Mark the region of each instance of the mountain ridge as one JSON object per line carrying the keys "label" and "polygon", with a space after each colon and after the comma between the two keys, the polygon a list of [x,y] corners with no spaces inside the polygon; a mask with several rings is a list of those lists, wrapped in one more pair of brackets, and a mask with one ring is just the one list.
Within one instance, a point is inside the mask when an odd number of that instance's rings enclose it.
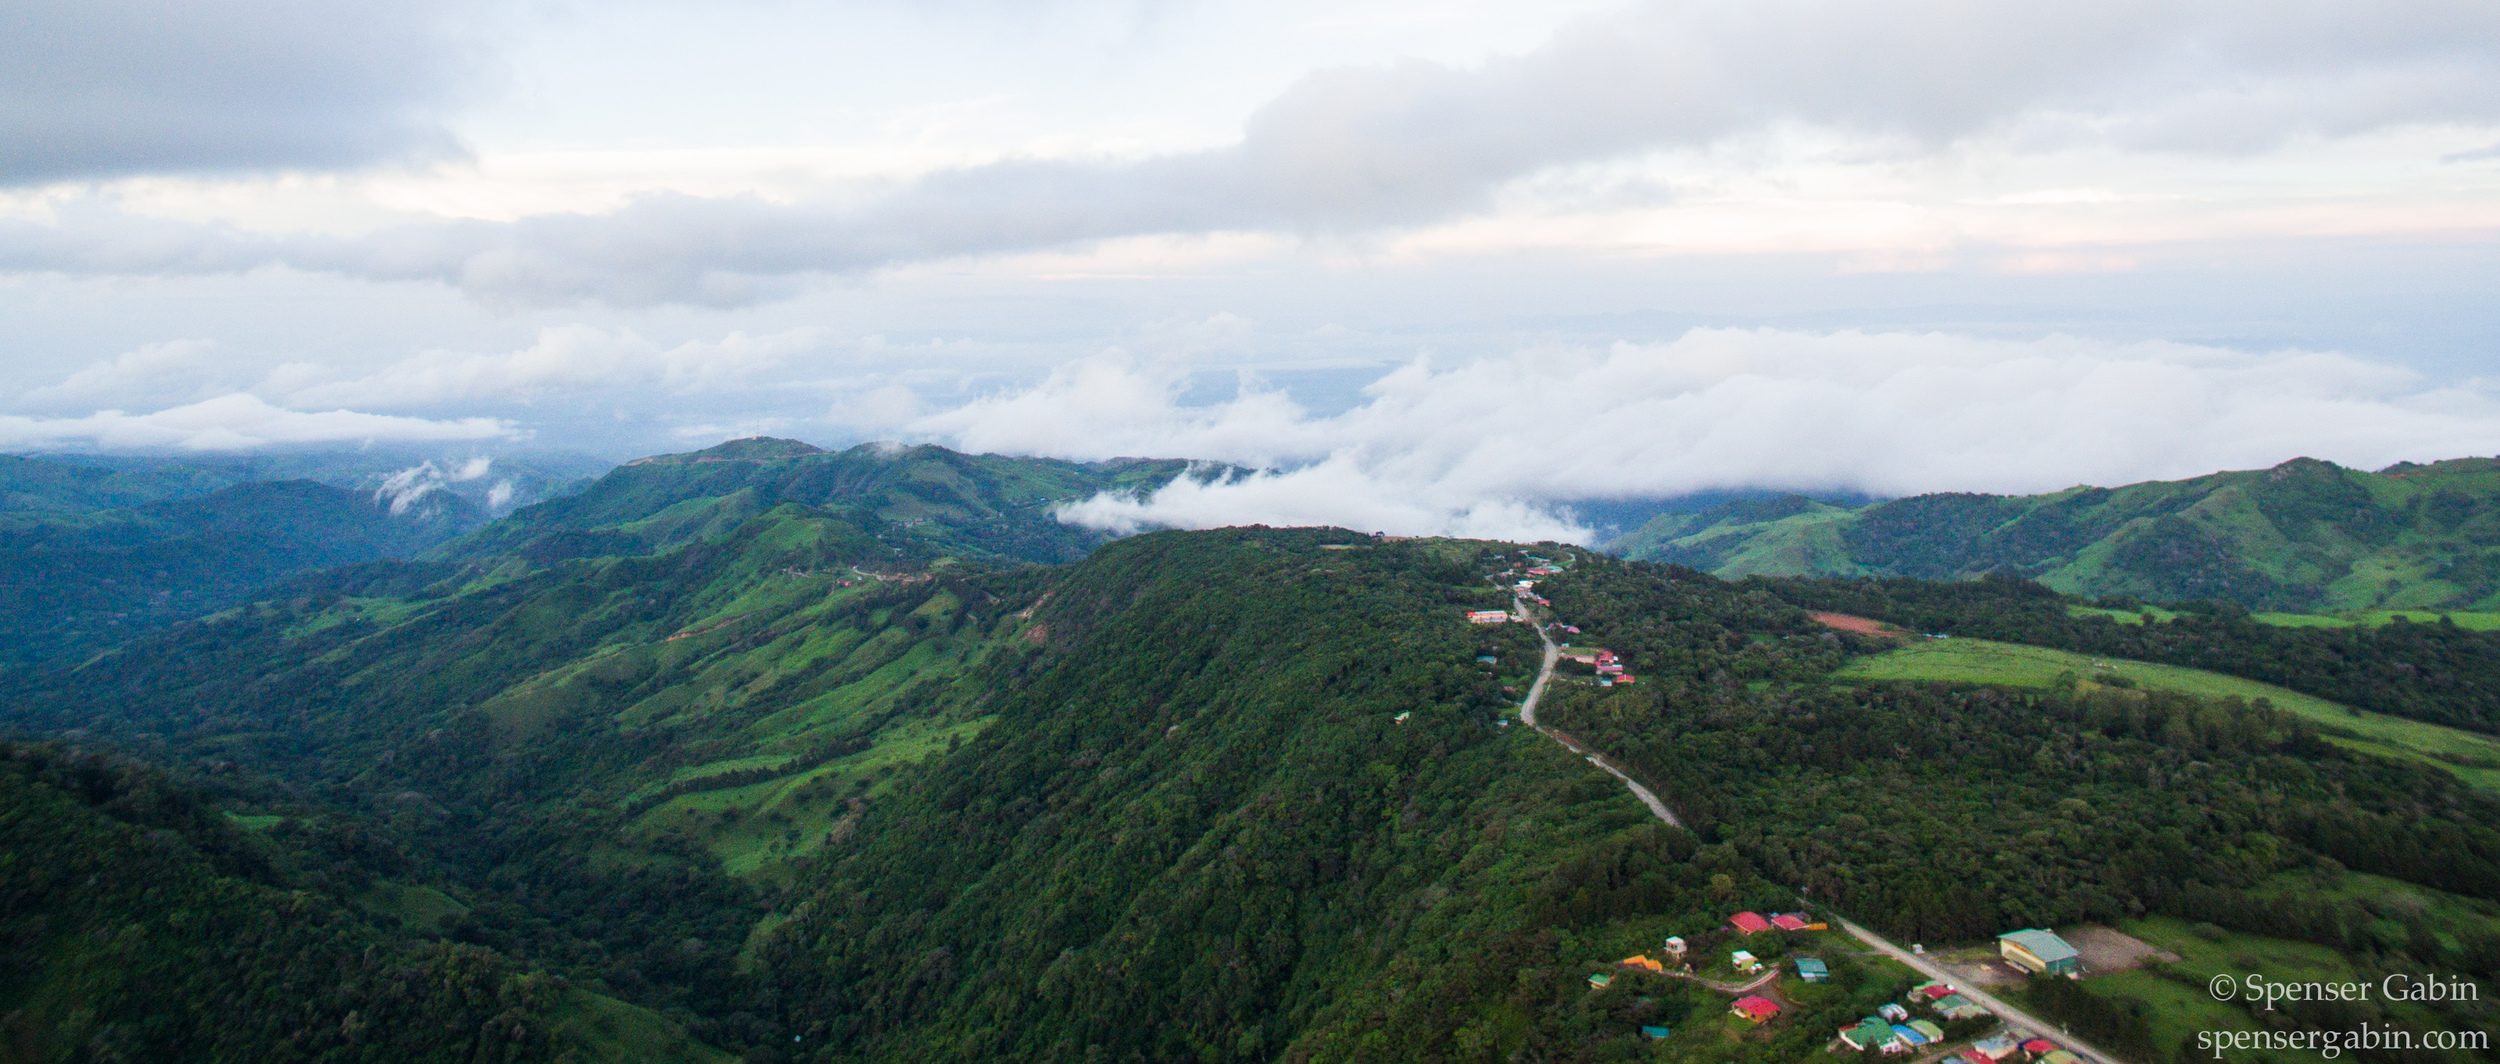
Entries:
{"label": "mountain ridge", "polygon": [[2060,591],[2092,597],[2164,602],[2214,599],[2263,610],[2477,609],[2500,606],[2500,460],[2475,458],[2397,465],[2373,474],[2300,457],[2269,468],[2105,488],[2082,486],[2030,497],[1938,492],[1849,508],[1799,496],[1732,503],[1695,515],[1663,515],[1608,546],[1625,557],[1684,565],[1725,577],[1806,575],[1956,579],[1995,573],[2031,578]]}

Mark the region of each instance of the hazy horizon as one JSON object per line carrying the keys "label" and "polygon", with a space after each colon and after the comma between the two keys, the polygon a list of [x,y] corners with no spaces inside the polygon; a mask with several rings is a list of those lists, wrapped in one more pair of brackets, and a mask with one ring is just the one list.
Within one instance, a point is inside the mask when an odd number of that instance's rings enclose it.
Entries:
{"label": "hazy horizon", "polygon": [[1963,2],[1228,4],[1142,1],[714,6],[573,0],[512,11],[462,0],[355,6],[262,0],[222,6],[39,1],[0,45],[0,311],[0,450],[204,454],[365,445],[630,458],[765,433],[833,447],[883,439],[1079,459],[1141,454],[1285,470],[1233,486],[1168,491],[1129,516],[1187,526],[1263,519],[1537,537],[1573,502],[1739,490],[2030,492],[2183,477],[2310,456],[2360,468],[2500,452],[2500,306],[2500,11],[2475,3],[1992,5]]}

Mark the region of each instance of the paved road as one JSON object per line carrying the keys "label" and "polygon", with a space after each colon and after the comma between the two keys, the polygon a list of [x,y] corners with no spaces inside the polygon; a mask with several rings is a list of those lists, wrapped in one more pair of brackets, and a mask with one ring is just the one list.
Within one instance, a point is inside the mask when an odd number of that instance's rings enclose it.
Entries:
{"label": "paved road", "polygon": [[1547,686],[1560,655],[1560,648],[1551,638],[1544,624],[1538,623],[1524,598],[1514,597],[1518,612],[1527,619],[1543,644],[1543,657],[1540,671],[1522,705],[1521,718],[1524,723],[1585,757],[1590,763],[1621,780],[1654,815],[1669,825],[1681,827],[1681,822],[1656,794],[1602,757],[1567,736],[1538,724],[1535,717],[1535,710]]}
{"label": "paved road", "polygon": [[[2016,1028],[2045,1035],[2094,1064],[2125,1064],[2120,1059],[2060,1032],[2057,1026],[2013,1007],[1969,985],[1968,981],[1923,956],[1903,949],[1862,926],[1836,916],[1831,919],[1840,929],[1928,978],[1952,984],[1961,994]],[[1521,720],[1621,780],[1662,821],[1679,828],[1682,824],[1653,792],[1571,738],[1537,724],[1535,711],[1561,652],[1523,598],[1515,598],[1518,613],[1531,623],[1544,645],[1542,666],[1522,706]]]}

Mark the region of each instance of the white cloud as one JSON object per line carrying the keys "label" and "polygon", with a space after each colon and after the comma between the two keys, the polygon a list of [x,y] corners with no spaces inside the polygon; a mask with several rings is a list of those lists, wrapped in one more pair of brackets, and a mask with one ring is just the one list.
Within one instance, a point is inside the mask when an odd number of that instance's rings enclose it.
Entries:
{"label": "white cloud", "polygon": [[199,451],[239,451],[279,445],[474,440],[516,437],[522,433],[509,422],[479,417],[439,420],[380,415],[343,409],[311,412],[278,408],[253,395],[237,393],[150,413],[132,414],[112,409],[81,417],[0,416],[0,448],[57,449],[83,446],[112,451],[184,450]]}
{"label": "white cloud", "polygon": [[2273,0],[2074,0],[2016,5],[1967,0],[1866,3],[1853,0],[1656,0],[1568,25],[1542,46],[1467,67],[1427,61],[1318,70],[1250,113],[1234,145],[1126,159],[1017,156],[780,200],[653,193],[600,213],[544,213],[507,222],[429,221],[352,237],[262,236],[215,224],[143,219],[105,208],[63,209],[52,220],[0,222],[0,269],[95,274],[235,273],[273,264],[366,279],[446,283],[490,304],[743,305],[790,294],[797,278],[1156,234],[1238,232],[1338,235],[1443,223],[1498,210],[1501,190],[1551,170],[1717,146],[1797,128],[1826,132],[1851,153],[1944,156],[1952,146],[1989,142],[2002,154],[2076,148],[2242,157],[2304,138],[2339,138],[2443,123],[2486,132],[2500,116],[2500,7],[2468,0],[2284,5]]}
{"label": "white cloud", "polygon": [[[389,511],[393,516],[403,515],[434,491],[448,488],[452,484],[481,480],[492,470],[492,457],[476,456],[456,465],[447,462],[441,465],[429,460],[384,476],[373,495],[375,503],[388,502]],[[506,479],[488,492],[490,510],[499,509],[513,494],[512,482]]]}
{"label": "white cloud", "polygon": [[715,341],[692,341],[664,348],[628,330],[608,331],[584,324],[546,327],[529,348],[499,354],[423,353],[365,375],[339,380],[322,380],[334,372],[325,366],[298,363],[280,367],[260,388],[299,406],[336,404],[363,407],[406,407],[465,400],[524,400],[553,391],[605,387],[657,386],[675,394],[735,384],[823,344],[822,330],[801,328],[760,336],[735,331]]}
{"label": "white cloud", "polygon": [[2426,388],[2414,372],[2330,352],[2255,353],[2175,343],[2122,344],[2063,337],[2008,342],[1938,334],[1806,333],[1776,330],[1695,330],[1668,344],[1530,350],[1441,369],[1418,359],[1370,385],[1366,403],[1334,418],[1314,418],[1263,392],[1212,407],[1180,407],[1178,380],[1110,354],[1066,367],[1035,388],[922,418],[914,428],[964,447],[1096,459],[1122,455],[1177,455],[1270,467],[1270,472],[1226,482],[1181,482],[1147,499],[1102,497],[1068,509],[1068,519],[1105,527],[1331,523],[1376,530],[1568,539],[1559,507],[1578,500],[1674,495],[1716,488],[1856,489],[1890,496],[1936,491],[2038,492],[2084,483],[2110,485],[2272,465],[2301,454],[2370,469],[2400,460],[2500,453],[2500,397],[2468,388]]}

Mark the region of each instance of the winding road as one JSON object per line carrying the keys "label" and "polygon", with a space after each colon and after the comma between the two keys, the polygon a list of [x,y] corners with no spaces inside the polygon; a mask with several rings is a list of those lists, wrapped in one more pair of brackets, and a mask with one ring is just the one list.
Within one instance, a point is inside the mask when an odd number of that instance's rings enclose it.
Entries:
{"label": "winding road", "polygon": [[[1949,983],[1966,998],[1995,1014],[2026,1037],[2035,1032],[2052,1037],[2057,1043],[2094,1064],[2127,1064],[2119,1058],[2061,1032],[2059,1026],[2019,1010],[1969,985],[1967,980],[1920,954],[1902,948],[1856,923],[1833,915],[1830,922],[1875,950],[1932,980]],[[1534,714],[1560,657],[1560,649],[1523,596],[1514,595],[1515,612],[1536,631],[1544,647],[1541,668],[1521,706],[1521,721],[1624,782],[1631,792],[1663,822],[1681,828],[1681,822],[1654,792],[1572,738],[1538,723]]]}

